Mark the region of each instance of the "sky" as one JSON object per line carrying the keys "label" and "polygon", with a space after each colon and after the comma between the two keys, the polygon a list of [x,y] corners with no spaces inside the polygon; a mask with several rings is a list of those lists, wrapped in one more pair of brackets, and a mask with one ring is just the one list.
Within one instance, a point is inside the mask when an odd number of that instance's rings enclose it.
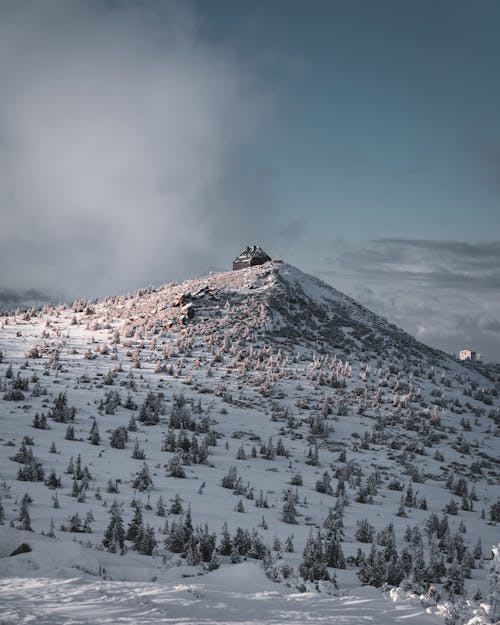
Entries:
{"label": "sky", "polygon": [[493,1],[429,0],[301,0],[186,0],[179,2],[128,0],[0,0],[0,302],[4,307],[113,294],[228,269],[233,259],[249,242],[325,280],[432,346],[454,352],[467,347],[482,353],[485,360],[500,361],[500,32],[500,3]]}

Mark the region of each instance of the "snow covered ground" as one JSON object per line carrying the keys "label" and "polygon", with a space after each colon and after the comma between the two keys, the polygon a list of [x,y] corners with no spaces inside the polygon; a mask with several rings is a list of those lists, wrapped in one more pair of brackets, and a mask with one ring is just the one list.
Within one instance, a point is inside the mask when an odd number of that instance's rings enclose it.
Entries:
{"label": "snow covered ground", "polygon": [[[358,577],[359,554],[369,555],[372,540],[377,550],[385,550],[383,531],[392,525],[396,550],[407,565],[407,582],[414,587],[429,585],[420,573],[430,564],[432,547],[425,531],[431,514],[447,525],[433,548],[443,556],[445,569],[436,585],[442,602],[450,598],[445,584],[464,581],[463,591],[451,597],[457,604],[471,594],[478,607],[488,597],[487,570],[492,545],[499,541],[498,525],[491,510],[499,499],[499,383],[420,343],[325,284],[287,265],[270,265],[212,276],[95,303],[87,302],[0,317],[0,501],[5,519],[0,528],[0,624],[161,623],[443,623],[444,610],[399,591],[392,594],[362,583]],[[191,509],[193,526],[207,526],[219,543],[224,522],[234,538],[239,528],[260,539],[267,549],[268,564],[293,572],[278,585],[266,577],[261,561],[246,553],[241,557],[220,555],[221,568],[207,573],[207,562],[188,564],[191,554],[169,551],[166,540],[172,527]],[[298,572],[310,531],[326,533],[324,522],[333,508],[341,509],[344,567],[328,567],[340,587],[332,595],[301,582]],[[157,539],[152,555],[145,555],[128,539],[124,555],[109,553],[102,544],[114,500],[120,508],[125,528],[132,522],[134,503]],[[209,436],[208,456],[201,462],[183,450],[184,479],[170,475],[170,461],[195,439],[198,449]],[[141,422],[141,408],[150,392],[162,400],[157,422]],[[19,471],[34,466],[18,457],[30,452],[45,471],[42,479],[20,479]],[[60,421],[51,414],[61,392],[76,412]],[[132,484],[145,463],[153,483],[143,491]],[[364,543],[356,533],[363,519],[373,526],[373,538]],[[118,428],[128,431],[124,449],[111,447],[110,440]],[[284,500],[294,495],[295,523],[283,518]],[[30,531],[20,530],[24,495],[28,495]],[[233,488],[222,487],[222,480],[234,465],[239,478]],[[87,531],[67,531],[75,514],[88,522]],[[182,412],[196,427],[178,426],[171,420]],[[183,513],[170,511],[177,492],[182,499]],[[14,556],[9,555],[25,541],[32,551]],[[317,490],[327,471],[331,490]],[[45,415],[47,427],[34,426],[35,416]],[[455,581],[459,555],[467,562]],[[163,444],[173,433],[175,453]],[[424,559],[419,571],[411,569],[418,556]],[[132,457],[135,446],[144,452],[144,459]],[[293,537],[294,551],[285,549],[286,540]],[[52,470],[60,485],[47,480]],[[79,456],[82,476],[74,472]],[[158,513],[160,498],[167,510]],[[309,456],[317,449],[317,463]],[[97,426],[100,437],[91,440]]]}
{"label": "snow covered ground", "polygon": [[[8,528],[0,528],[0,625],[32,624],[45,625],[88,625],[97,623],[145,625],[178,624],[260,624],[278,625],[284,623],[312,624],[339,623],[345,625],[369,622],[378,625],[409,622],[419,625],[442,623],[442,618],[426,610],[415,600],[404,599],[392,600],[389,595],[369,586],[360,588],[354,572],[344,571],[339,578],[341,589],[333,594],[319,594],[314,588],[303,592],[269,581],[259,564],[249,561],[234,565],[228,564],[215,571],[201,576],[193,567],[155,568],[145,560],[125,558],[118,555],[84,548],[78,543],[52,540],[46,537]],[[20,541],[29,543],[32,552],[9,558],[8,554]],[[101,579],[111,576],[113,580]]]}
{"label": "snow covered ground", "polygon": [[234,624],[277,625],[291,623],[316,625],[325,624],[358,625],[365,622],[375,625],[388,625],[408,623],[416,625],[442,623],[442,618],[428,613],[422,607],[407,600],[393,601],[371,587],[360,588],[356,580],[351,579],[352,590],[344,586],[336,597],[314,592],[298,593],[279,584],[271,584],[258,564],[248,562],[222,568],[199,578],[189,578],[172,582],[123,582],[86,580],[81,578],[60,579],[49,577],[14,577],[0,580],[0,623],[4,625],[25,624],[50,625],[123,624],[140,625],[183,624],[187,625]]}

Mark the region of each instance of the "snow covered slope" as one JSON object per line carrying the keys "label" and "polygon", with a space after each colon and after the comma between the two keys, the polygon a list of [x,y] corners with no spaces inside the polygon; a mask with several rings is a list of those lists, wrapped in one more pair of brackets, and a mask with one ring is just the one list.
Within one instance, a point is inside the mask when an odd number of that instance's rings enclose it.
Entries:
{"label": "snow covered slope", "polygon": [[[459,609],[487,623],[487,569],[492,545],[498,541],[499,499],[499,383],[494,370],[475,371],[426,346],[331,287],[289,265],[273,262],[254,268],[218,274],[96,302],[77,301],[73,305],[23,311],[0,318],[0,493],[4,526],[0,528],[0,602],[12,606],[6,623],[28,622],[36,611],[49,623],[90,623],[104,601],[109,622],[128,615],[135,622],[312,622],[341,617],[347,622],[373,617],[375,623],[391,623],[404,616],[417,623],[439,622],[443,613]],[[395,605],[377,589],[384,584],[400,587]],[[413,594],[425,603],[412,608],[400,598]],[[27,553],[10,554],[25,542]],[[216,607],[227,603],[230,615]]]}
{"label": "snow covered slope", "polygon": [[160,327],[174,323],[191,311],[193,326],[203,334],[207,332],[224,333],[231,339],[263,339],[295,349],[298,344],[307,344],[365,356],[364,351],[379,354],[385,350],[395,350],[400,357],[426,355],[437,362],[444,360],[444,354],[428,348],[403,331],[318,279],[288,264],[269,262],[263,265],[242,270],[213,274],[206,277],[139,293],[139,297],[110,298],[101,306],[97,307],[108,321],[120,319],[133,321],[135,328],[140,327],[155,332]]}

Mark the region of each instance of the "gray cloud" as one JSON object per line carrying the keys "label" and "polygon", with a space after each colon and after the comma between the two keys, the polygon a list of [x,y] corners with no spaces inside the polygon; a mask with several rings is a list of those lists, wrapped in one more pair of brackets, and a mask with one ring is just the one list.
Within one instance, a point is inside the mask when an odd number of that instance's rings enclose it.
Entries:
{"label": "gray cloud", "polygon": [[52,303],[60,300],[55,293],[46,293],[36,289],[31,289],[17,290],[4,288],[0,288],[0,310],[8,311],[17,308],[22,308],[41,305],[47,303]]}
{"label": "gray cloud", "polygon": [[94,296],[184,277],[219,266],[227,266],[241,244],[272,226],[273,173],[235,156],[267,120],[272,109],[272,95],[257,82],[250,68],[200,37],[196,16],[185,2],[51,2],[0,2],[0,81],[3,90],[0,111],[0,285],[13,289],[37,285],[77,295]]}
{"label": "gray cloud", "polygon": [[428,240],[416,239],[394,238],[380,238],[372,241],[376,244],[393,244],[401,246],[413,247],[430,250],[441,253],[460,257],[473,258],[482,258],[487,257],[500,260],[500,241],[487,241],[479,243],[472,243],[460,241],[446,240]]}
{"label": "gray cloud", "polygon": [[482,329],[487,332],[490,332],[494,334],[500,334],[500,320],[498,319],[484,319],[482,325]]}
{"label": "gray cloud", "polygon": [[500,288],[500,241],[494,241],[478,243],[470,243],[458,241],[444,241],[385,238],[371,241],[370,246],[346,252],[338,260],[343,267],[366,273],[383,275],[386,279],[392,278],[435,288],[445,289],[449,288],[454,289],[462,287],[474,290],[487,290]]}
{"label": "gray cloud", "polygon": [[296,219],[286,224],[280,229],[279,236],[284,240],[286,244],[292,244],[297,242],[303,240],[307,232],[307,225],[305,219]]}
{"label": "gray cloud", "polygon": [[316,272],[332,284],[415,335],[421,340],[450,352],[469,346],[483,354],[486,359],[500,361],[500,241],[493,241],[480,243],[446,240],[440,241],[387,238],[374,240],[340,249],[337,256],[325,258],[325,268]]}

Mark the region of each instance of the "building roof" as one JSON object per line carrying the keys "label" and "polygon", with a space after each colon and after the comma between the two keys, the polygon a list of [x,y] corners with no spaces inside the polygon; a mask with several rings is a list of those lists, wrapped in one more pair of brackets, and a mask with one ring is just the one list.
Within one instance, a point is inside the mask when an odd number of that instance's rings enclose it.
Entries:
{"label": "building roof", "polygon": [[257,262],[262,263],[271,260],[270,256],[259,246],[254,245],[252,246],[247,246],[240,254],[235,260],[234,262],[249,262],[253,261],[255,263]]}

